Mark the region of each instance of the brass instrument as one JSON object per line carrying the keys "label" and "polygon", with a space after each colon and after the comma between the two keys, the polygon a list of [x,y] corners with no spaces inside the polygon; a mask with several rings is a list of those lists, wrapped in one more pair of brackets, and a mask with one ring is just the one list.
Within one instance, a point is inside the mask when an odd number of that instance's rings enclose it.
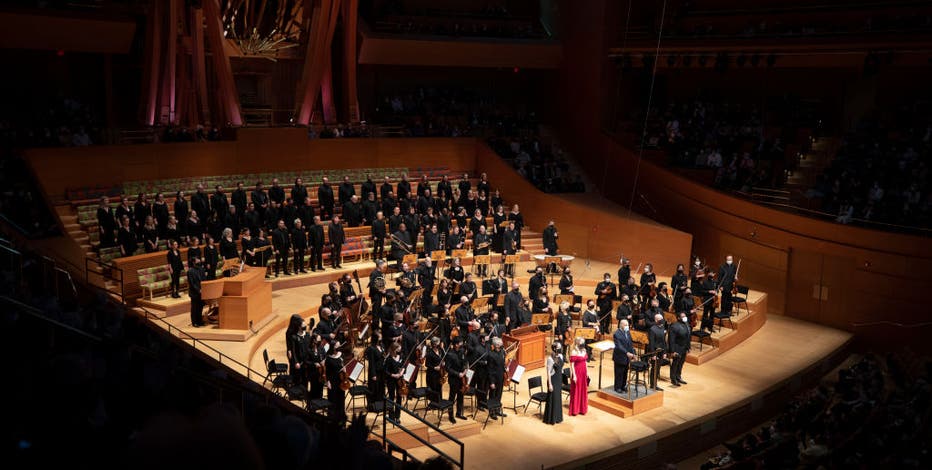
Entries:
{"label": "brass instrument", "polygon": [[380,277],[375,278],[372,282],[374,288],[380,292],[384,293],[385,291],[385,280],[384,276],[380,276]]}
{"label": "brass instrument", "polygon": [[475,248],[474,246],[474,251],[476,250],[480,250],[490,246],[491,244],[491,242],[489,241],[478,244]]}
{"label": "brass instrument", "polygon": [[402,249],[407,254],[413,254],[413,252],[408,248],[409,244],[401,240],[393,234],[389,234],[391,240],[394,244]]}

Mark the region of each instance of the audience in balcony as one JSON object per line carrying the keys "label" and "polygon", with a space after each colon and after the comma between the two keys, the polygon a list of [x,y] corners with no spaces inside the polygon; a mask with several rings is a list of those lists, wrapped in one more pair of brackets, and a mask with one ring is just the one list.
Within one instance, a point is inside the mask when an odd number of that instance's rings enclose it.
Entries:
{"label": "audience in balcony", "polygon": [[895,119],[882,119],[872,115],[861,120],[854,130],[844,137],[833,161],[817,179],[816,183],[805,195],[814,201],[821,201],[821,211],[837,215],[836,220],[841,223],[879,222],[899,225],[929,227],[932,202],[930,195],[929,170],[932,159],[932,112],[918,107],[907,106],[894,111]]}
{"label": "audience in balcony", "polygon": [[0,145],[11,147],[86,146],[102,140],[100,136],[100,121],[95,111],[89,106],[76,98],[67,97],[50,100],[45,103],[37,103],[25,109],[19,109],[15,115],[0,117]]}
{"label": "audience in balcony", "polygon": [[924,448],[929,434],[924,425],[930,414],[930,363],[927,358],[891,354],[884,358],[868,354],[849,367],[839,371],[837,381],[819,386],[799,396],[772,422],[732,442],[725,443],[726,450],[713,457],[703,465],[701,469],[728,468],[846,468],[851,467],[874,468],[922,468],[929,462]]}

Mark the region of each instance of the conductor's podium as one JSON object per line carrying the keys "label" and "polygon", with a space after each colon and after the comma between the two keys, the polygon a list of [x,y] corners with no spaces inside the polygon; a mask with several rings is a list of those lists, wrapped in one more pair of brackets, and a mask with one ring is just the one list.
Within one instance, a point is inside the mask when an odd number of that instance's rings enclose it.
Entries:
{"label": "conductor's podium", "polygon": [[272,307],[272,284],[265,281],[265,269],[247,268],[234,276],[210,281],[203,281],[202,286],[202,298],[207,304],[216,303],[219,307],[219,330],[243,330],[247,333],[256,331],[271,319]]}

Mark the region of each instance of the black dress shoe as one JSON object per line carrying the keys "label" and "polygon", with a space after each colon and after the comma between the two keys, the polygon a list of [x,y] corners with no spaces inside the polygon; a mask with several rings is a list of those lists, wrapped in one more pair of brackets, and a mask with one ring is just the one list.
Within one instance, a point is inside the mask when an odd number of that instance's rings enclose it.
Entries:
{"label": "black dress shoe", "polygon": [[678,383],[682,385],[686,385],[687,383],[687,382],[681,379],[678,379]]}
{"label": "black dress shoe", "polygon": [[654,390],[657,391],[662,391],[664,390],[660,387],[654,387]]}
{"label": "black dress shoe", "polygon": [[497,416],[502,417],[503,417],[503,418],[508,416],[508,415],[502,412],[500,413],[498,413]]}
{"label": "black dress shoe", "polygon": [[456,424],[456,419],[452,416],[450,416],[448,417],[451,424]]}
{"label": "black dress shoe", "polygon": [[172,293],[171,296],[173,298],[180,298],[181,296],[177,293]]}
{"label": "black dress shoe", "polygon": [[467,417],[461,414],[455,416],[457,417],[457,418],[465,420],[468,419]]}
{"label": "black dress shoe", "polygon": [[678,388],[680,386],[679,383],[673,382],[671,386],[671,387]]}

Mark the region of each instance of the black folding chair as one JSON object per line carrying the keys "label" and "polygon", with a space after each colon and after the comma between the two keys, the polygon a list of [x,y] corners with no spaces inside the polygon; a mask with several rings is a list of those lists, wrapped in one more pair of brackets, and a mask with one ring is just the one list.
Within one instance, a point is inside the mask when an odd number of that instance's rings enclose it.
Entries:
{"label": "black folding chair", "polygon": [[748,286],[736,285],[736,289],[738,293],[738,295],[732,297],[732,303],[737,313],[740,314],[740,306],[743,305],[747,314],[749,314],[748,298],[749,288]]}
{"label": "black folding chair", "polygon": [[426,405],[424,417],[431,411],[437,411],[437,427],[441,422],[443,413],[450,413],[454,405],[453,401],[442,399],[441,394],[435,391],[428,390],[427,395],[428,404]]}
{"label": "black folding chair", "polygon": [[[547,399],[547,392],[543,390],[542,383],[542,376],[536,376],[530,378],[528,382],[529,392],[530,397],[524,408],[524,414],[526,414],[527,408],[532,402],[536,402],[538,405],[538,413],[541,412],[543,404]],[[540,392],[533,392],[534,389],[540,389]]]}
{"label": "black folding chair", "polygon": [[273,381],[273,389],[275,388],[274,379],[288,373],[288,364],[277,364],[274,360],[270,360],[267,349],[263,349],[263,358],[267,368],[267,374],[262,384],[264,387],[267,381]]}

